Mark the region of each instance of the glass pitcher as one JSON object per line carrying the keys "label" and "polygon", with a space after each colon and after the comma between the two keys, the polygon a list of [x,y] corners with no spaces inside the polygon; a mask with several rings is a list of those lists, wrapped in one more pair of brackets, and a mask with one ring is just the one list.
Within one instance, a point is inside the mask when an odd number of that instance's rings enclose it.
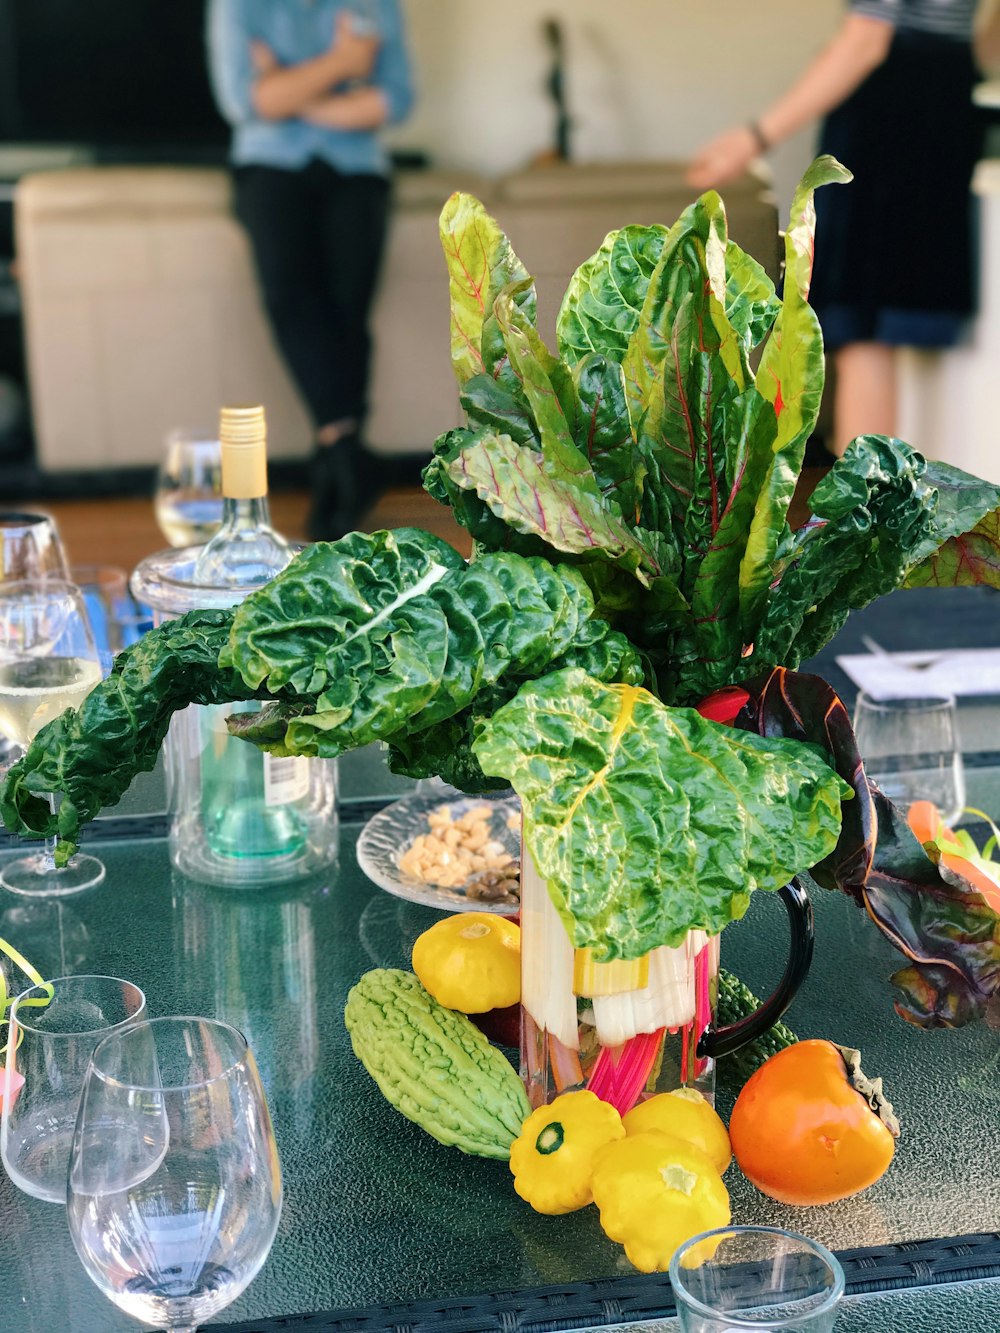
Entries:
{"label": "glass pitcher", "polygon": [[[242,704],[191,705],[173,716],[164,747],[171,825],[169,837],[172,863],[187,876],[202,883],[233,886],[272,885],[297,879],[332,864],[337,857],[336,760],[271,756],[228,734],[226,716],[261,706],[253,702]],[[153,610],[156,626],[194,609],[229,609],[248,591],[202,585],[194,580],[195,565],[203,547],[196,546],[160,551],[141,562],[132,577],[132,592]]]}
{"label": "glass pitcher", "polygon": [[784,1012],[807,973],[813,950],[813,913],[805,890],[795,881],[778,891],[788,914],[791,931],[789,961],[777,990],[755,1013],[728,1027],[715,1025],[720,939],[692,930],[679,947],[657,949],[636,961],[595,963],[589,950],[575,949],[528,850],[522,846],[520,910],[522,973],[521,1073],[533,1108],[565,1092],[587,1087],[624,1114],[644,1098],[684,1086],[698,1090],[714,1105],[716,1058],[740,1048],[768,1029]]}

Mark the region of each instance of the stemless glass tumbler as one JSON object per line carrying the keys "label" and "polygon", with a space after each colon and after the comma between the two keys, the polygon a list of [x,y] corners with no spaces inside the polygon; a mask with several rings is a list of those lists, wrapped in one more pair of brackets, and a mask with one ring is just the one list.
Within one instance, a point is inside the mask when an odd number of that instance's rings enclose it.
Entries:
{"label": "stemless glass tumbler", "polygon": [[132,1026],[142,1018],[146,1000],[140,988],[120,978],[87,975],[59,977],[45,985],[28,988],[17,997],[11,1008],[6,1064],[5,1086],[14,1086],[13,1074],[23,1075],[24,1083],[12,1097],[4,1097],[0,1123],[0,1156],[13,1183],[36,1198],[57,1202],[65,1201],[67,1172],[80,1092],[95,1045],[107,1034]]}
{"label": "stemless glass tumbler", "polygon": [[771,1227],[733,1226],[699,1234],[675,1251],[668,1271],[683,1333],[734,1333],[796,1330],[805,1333],[831,1333],[844,1289],[844,1275],[838,1260],[827,1248],[802,1235]]}
{"label": "stemless glass tumbler", "polygon": [[194,1017],[158,1018],[109,1036],[94,1051],[83,1089],[71,1156],[67,1205],[71,1236],[88,1275],[109,1299],[132,1316],[159,1328],[186,1332],[210,1318],[240,1295],[264,1263],[277,1230],[282,1200],[281,1174],[271,1121],[253,1055],[242,1035],[226,1023]]}
{"label": "stemless glass tumbler", "polygon": [[854,722],[856,740],[868,775],[894,804],[905,810],[916,800],[931,800],[938,808],[946,825],[953,824],[962,814],[966,798],[964,770],[958,733],[956,699],[952,696],[899,697],[875,699],[863,691],[857,697]]}

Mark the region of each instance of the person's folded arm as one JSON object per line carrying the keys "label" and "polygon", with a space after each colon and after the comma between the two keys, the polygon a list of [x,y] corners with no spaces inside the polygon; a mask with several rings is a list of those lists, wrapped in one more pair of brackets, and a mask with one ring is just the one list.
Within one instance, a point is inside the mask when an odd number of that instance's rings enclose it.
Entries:
{"label": "person's folded arm", "polygon": [[[860,7],[867,12],[853,12],[846,17],[834,37],[810,63],[789,89],[766,109],[753,126],[744,125],[726,131],[699,150],[687,172],[688,183],[698,189],[721,185],[739,177],[764,148],[777,144],[840,104],[886,59],[896,30],[889,16],[896,10],[892,3],[862,2]],[[875,17],[875,13],[884,13],[887,17]]]}
{"label": "person's folded arm", "polygon": [[311,123],[333,129],[361,131],[377,129],[388,121],[389,109],[387,99],[382,89],[372,86],[367,86],[328,96],[318,100],[303,110],[301,118]]}
{"label": "person's folded arm", "polygon": [[252,101],[255,112],[261,119],[282,120],[301,116],[304,110],[338,86],[355,79],[365,79],[371,74],[379,47],[379,38],[360,36],[354,32],[349,12],[342,11],[337,16],[334,38],[330,48],[319,56],[289,65],[271,62],[268,68],[259,71],[252,89]]}

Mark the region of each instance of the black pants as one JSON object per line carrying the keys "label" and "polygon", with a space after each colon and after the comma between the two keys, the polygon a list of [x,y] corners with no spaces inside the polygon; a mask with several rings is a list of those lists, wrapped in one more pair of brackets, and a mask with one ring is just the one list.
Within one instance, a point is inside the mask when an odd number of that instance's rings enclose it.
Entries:
{"label": "black pants", "polygon": [[236,168],[236,213],[250,236],[258,277],[273,331],[291,373],[307,403],[317,427],[348,418],[364,418],[370,358],[369,314],[385,240],[389,194],[388,181],[379,175],[344,175],[325,163],[314,159],[305,168],[288,170],[256,165]]}

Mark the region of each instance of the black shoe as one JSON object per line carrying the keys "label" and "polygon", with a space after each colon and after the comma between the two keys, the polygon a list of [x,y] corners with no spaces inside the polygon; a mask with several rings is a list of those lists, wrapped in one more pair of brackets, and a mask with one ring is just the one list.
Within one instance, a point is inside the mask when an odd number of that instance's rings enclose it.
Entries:
{"label": "black shoe", "polygon": [[357,434],[342,438],[332,445],[319,445],[314,456],[310,480],[312,500],[306,531],[311,540],[334,540],[357,528],[362,518],[384,489],[384,478],[380,476],[378,458],[365,450]]}

